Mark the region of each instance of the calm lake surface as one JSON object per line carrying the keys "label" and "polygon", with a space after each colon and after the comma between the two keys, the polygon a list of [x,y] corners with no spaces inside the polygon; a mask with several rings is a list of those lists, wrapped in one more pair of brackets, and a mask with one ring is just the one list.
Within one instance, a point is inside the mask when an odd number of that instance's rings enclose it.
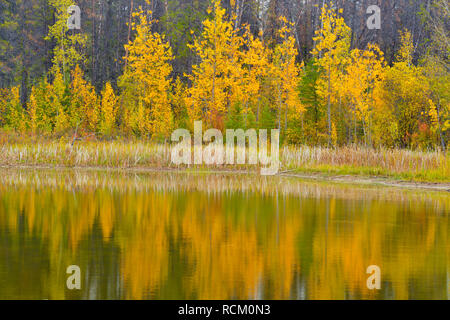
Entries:
{"label": "calm lake surface", "polygon": [[[61,170],[1,169],[0,174],[0,299],[414,299],[450,299],[450,254],[449,231],[450,193],[435,192],[305,181],[294,178],[231,174],[145,173]],[[368,276],[366,270],[369,265],[378,265],[381,270],[381,290],[368,290],[366,283]],[[81,290],[70,290],[66,287],[67,269],[72,264],[81,268]]]}

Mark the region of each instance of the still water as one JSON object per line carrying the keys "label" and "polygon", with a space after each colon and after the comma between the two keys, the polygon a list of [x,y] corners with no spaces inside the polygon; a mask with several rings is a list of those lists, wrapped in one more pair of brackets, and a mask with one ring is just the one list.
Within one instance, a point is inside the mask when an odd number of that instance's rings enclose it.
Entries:
{"label": "still water", "polygon": [[[0,172],[0,299],[449,299],[450,273],[449,217],[450,209],[450,194],[446,193],[304,181],[296,178],[225,174],[157,173],[125,173],[101,171],[7,170],[3,168]],[[81,290],[68,290],[66,269],[71,265],[78,265],[81,271]],[[366,268],[375,264],[381,269],[381,290],[368,290]]]}

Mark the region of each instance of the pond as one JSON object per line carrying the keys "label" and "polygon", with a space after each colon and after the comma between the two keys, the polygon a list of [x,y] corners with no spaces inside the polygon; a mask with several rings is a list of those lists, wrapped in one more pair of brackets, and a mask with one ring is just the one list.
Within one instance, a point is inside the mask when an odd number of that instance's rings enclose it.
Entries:
{"label": "pond", "polygon": [[[450,273],[449,219],[450,193],[331,183],[276,176],[264,177],[249,174],[74,170],[0,169],[0,299],[449,299]],[[66,284],[68,278],[67,267],[79,265],[81,289],[70,290]],[[367,268],[372,265],[378,266],[380,271],[380,289],[369,289]]]}

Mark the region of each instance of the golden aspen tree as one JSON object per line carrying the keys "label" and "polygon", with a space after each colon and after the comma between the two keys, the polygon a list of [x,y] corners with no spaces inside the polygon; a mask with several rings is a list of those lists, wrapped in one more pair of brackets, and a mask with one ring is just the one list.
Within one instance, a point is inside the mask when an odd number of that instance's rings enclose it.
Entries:
{"label": "golden aspen tree", "polygon": [[449,59],[450,45],[450,30],[448,26],[449,11],[448,0],[437,0],[431,7],[421,12],[427,30],[430,30],[430,38],[427,43],[426,48],[426,53],[421,63],[425,77],[428,79],[430,87],[430,98],[432,102],[429,113],[430,117],[434,119],[432,126],[432,130],[436,132],[438,143],[444,151],[448,148],[448,143],[450,140],[450,71]]}
{"label": "golden aspen tree", "polygon": [[244,113],[253,112],[256,116],[256,120],[260,121],[261,105],[261,96],[263,95],[264,83],[270,72],[269,51],[264,45],[264,44],[258,37],[254,37],[251,32],[249,26],[246,26],[244,37],[244,41],[245,45],[248,49],[243,52],[242,57],[242,62],[244,67],[243,78],[241,81],[241,86],[243,86],[243,109]]}
{"label": "golden aspen tree", "polygon": [[53,126],[54,132],[58,133],[64,131],[69,128],[69,118],[66,111],[66,103],[65,99],[66,91],[66,85],[62,74],[59,70],[56,70],[50,93],[50,99],[51,103],[54,107],[55,111],[55,117],[53,120],[54,125]]}
{"label": "golden aspen tree", "polygon": [[238,85],[239,81],[243,78],[239,50],[242,45],[243,38],[237,35],[237,31],[233,27],[232,22],[225,19],[225,9],[222,8],[219,0],[213,0],[213,8],[208,8],[208,13],[213,15],[213,17],[204,21],[203,24],[204,29],[200,38],[195,40],[191,47],[199,58],[200,63],[193,66],[192,74],[188,76],[192,83],[191,87],[187,91],[186,103],[188,108],[189,116],[191,121],[202,119],[206,119],[207,125],[221,129],[223,126],[223,119],[231,106],[240,101],[242,94],[242,88]]}
{"label": "golden aspen tree", "polygon": [[128,62],[123,75],[119,81],[119,85],[122,90],[124,128],[128,131],[132,131],[140,135],[148,135],[152,137],[163,137],[167,138],[173,126],[173,116],[170,104],[169,93],[171,86],[170,76],[172,68],[169,62],[173,59],[171,47],[165,40],[164,36],[151,31],[152,21],[147,20],[151,13],[141,10],[133,15],[138,18],[138,22],[133,24],[133,29],[136,33],[136,37],[125,46],[129,55],[123,58]]}
{"label": "golden aspen tree", "polygon": [[429,85],[420,67],[415,66],[412,62],[413,49],[411,32],[405,31],[400,34],[402,44],[397,56],[397,58],[392,67],[385,67],[384,79],[376,89],[375,93],[377,101],[376,106],[377,107],[376,114],[377,138],[380,144],[399,146],[397,147],[417,146],[417,139],[419,126],[424,114],[428,112],[430,104],[429,95]]}
{"label": "golden aspen tree", "polygon": [[424,75],[429,82],[430,90],[430,107],[428,112],[431,122],[432,130],[436,132],[438,142],[441,146],[442,150],[446,150],[449,138],[450,130],[450,74],[447,69],[446,63],[439,57],[430,55],[425,58],[423,69]]}
{"label": "golden aspen tree", "polygon": [[137,112],[133,113],[132,118],[133,116],[133,124],[135,124],[137,131],[141,133],[144,133],[149,129],[150,125],[148,117],[148,112],[144,106],[143,100],[141,98],[138,102],[138,105]]}
{"label": "golden aspen tree", "polygon": [[292,32],[293,23],[288,22],[285,17],[280,17],[280,21],[282,26],[279,31],[279,35],[281,43],[276,45],[273,54],[272,63],[271,80],[275,89],[275,98],[278,114],[278,128],[282,130],[282,121],[284,124],[284,131],[287,132],[288,118],[288,114],[291,110],[295,114],[301,114],[304,110],[298,95],[298,85],[301,66],[296,63],[297,51],[295,47],[295,39]]}
{"label": "golden aspen tree", "polygon": [[174,83],[171,93],[170,97],[174,118],[174,128],[188,128],[188,116],[186,104],[186,86],[178,76]]}
{"label": "golden aspen tree", "polygon": [[5,126],[7,121],[6,117],[7,107],[7,103],[9,96],[9,90],[7,89],[1,88],[0,91],[0,126],[3,127]]}
{"label": "golden aspen tree", "polygon": [[98,98],[94,87],[87,81],[83,78],[83,72],[79,66],[77,65],[71,73],[71,81],[70,85],[71,101],[67,111],[69,116],[70,124],[71,128],[83,128],[91,131],[95,131],[99,120],[98,117]]}
{"label": "golden aspen tree", "polygon": [[101,94],[100,112],[99,119],[99,132],[105,135],[109,135],[112,133],[115,126],[117,107],[118,98],[117,98],[111,85],[109,82],[107,82],[104,89]]}
{"label": "golden aspen tree", "polygon": [[49,84],[46,77],[40,82],[40,83],[32,87],[32,96],[34,101],[33,102],[30,96],[30,103],[35,109],[34,114],[35,112],[35,130],[38,132],[47,133],[51,133],[53,129],[57,111],[53,102],[54,98],[53,86]]}
{"label": "golden aspen tree", "polygon": [[318,95],[325,101],[327,106],[328,132],[329,135],[328,144],[331,145],[332,117],[332,105],[333,99],[337,100],[339,95],[338,86],[341,81],[344,68],[347,62],[350,46],[350,41],[351,29],[345,23],[344,19],[337,14],[342,14],[342,10],[337,11],[334,7],[333,2],[329,5],[325,4],[322,9],[321,16],[321,29],[316,30],[314,39],[315,46],[312,52],[317,64],[321,69],[323,75],[318,85]]}
{"label": "golden aspen tree", "polygon": [[336,146],[338,141],[338,136],[336,126],[334,121],[332,121],[331,139],[332,144]]}
{"label": "golden aspen tree", "polygon": [[37,130],[38,126],[38,118],[37,113],[38,105],[36,97],[36,90],[34,86],[33,85],[31,92],[28,103],[28,107],[29,127],[31,133],[35,134]]}
{"label": "golden aspen tree", "polygon": [[354,121],[353,127],[354,141],[356,144],[356,119],[362,122],[365,144],[371,144],[371,125],[374,109],[374,99],[373,92],[379,81],[382,81],[384,62],[384,56],[377,45],[368,44],[367,50],[362,50],[356,49],[352,50],[350,60],[347,67],[343,82],[345,95],[348,97]]}
{"label": "golden aspen tree", "polygon": [[246,59],[250,58],[248,54],[250,45],[255,44],[253,39],[248,25],[244,25],[241,30],[240,25],[242,10],[242,0],[230,0],[230,6],[231,10],[230,19],[232,31],[228,44],[225,48],[228,52],[228,63],[224,65],[228,70],[228,76],[226,79],[230,86],[226,89],[229,93],[227,104],[227,112],[232,108],[239,104],[238,109],[241,109],[245,116],[250,112],[249,105],[249,97],[254,91],[255,78],[251,78],[250,71],[250,67],[254,65],[257,61]]}
{"label": "golden aspen tree", "polygon": [[20,91],[19,86],[15,86],[10,89],[8,96],[8,100],[6,104],[6,110],[5,114],[6,122],[8,128],[16,130],[21,133],[24,133],[26,129],[26,119],[24,110],[21,103],[20,96]]}
{"label": "golden aspen tree", "polygon": [[397,51],[396,59],[397,63],[403,63],[407,65],[410,68],[412,64],[414,48],[412,36],[409,30],[402,30],[404,31],[400,31],[400,36],[401,46],[398,52]]}

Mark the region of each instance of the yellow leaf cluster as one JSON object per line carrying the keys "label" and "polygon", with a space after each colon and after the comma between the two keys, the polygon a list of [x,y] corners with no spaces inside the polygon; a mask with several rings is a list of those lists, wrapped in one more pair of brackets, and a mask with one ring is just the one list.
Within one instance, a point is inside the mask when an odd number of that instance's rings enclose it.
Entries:
{"label": "yellow leaf cluster", "polygon": [[118,82],[123,92],[123,114],[125,131],[132,131],[141,135],[147,135],[153,137],[167,137],[170,133],[173,126],[173,116],[169,99],[169,91],[171,87],[170,75],[172,71],[172,67],[169,62],[173,59],[172,52],[170,44],[165,41],[164,36],[151,31],[152,21],[148,21],[149,12],[145,12],[141,10],[136,14],[138,21],[133,27],[136,33],[135,39],[125,46],[128,54],[125,58],[127,65],[124,73]]}

